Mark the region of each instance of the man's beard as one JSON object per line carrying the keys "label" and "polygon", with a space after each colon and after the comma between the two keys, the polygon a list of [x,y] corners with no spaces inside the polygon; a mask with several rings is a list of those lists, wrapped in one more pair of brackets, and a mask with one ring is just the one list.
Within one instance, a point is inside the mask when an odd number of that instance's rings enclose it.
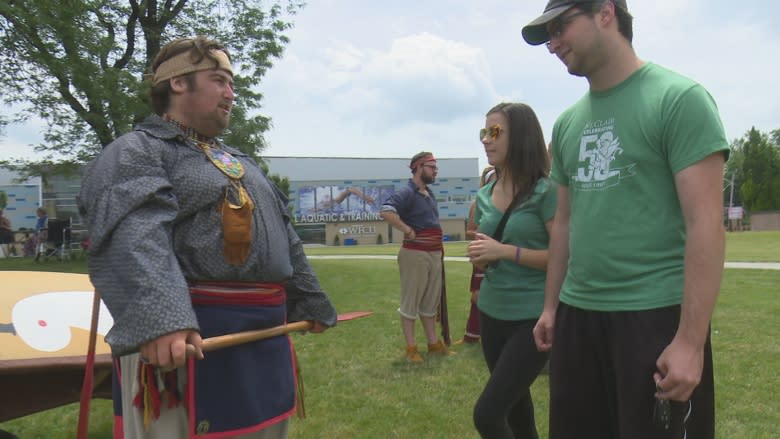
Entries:
{"label": "man's beard", "polygon": [[431,184],[435,182],[435,178],[432,176],[422,175],[421,178],[422,182],[426,184]]}
{"label": "man's beard", "polygon": [[208,137],[217,137],[222,134],[229,125],[230,119],[230,114],[226,115],[219,109],[210,113],[198,116],[198,131],[199,133]]}

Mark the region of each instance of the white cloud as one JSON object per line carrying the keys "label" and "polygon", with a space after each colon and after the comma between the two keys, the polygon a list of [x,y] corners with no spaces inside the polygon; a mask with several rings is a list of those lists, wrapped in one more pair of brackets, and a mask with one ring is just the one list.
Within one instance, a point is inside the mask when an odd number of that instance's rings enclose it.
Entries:
{"label": "white cloud", "polygon": [[[497,102],[509,100],[526,102],[535,109],[548,139],[556,117],[588,89],[586,80],[570,76],[558,60],[542,47],[529,47],[521,38],[521,27],[541,13],[547,0],[509,3],[492,0],[462,0],[369,2],[362,0],[320,0],[310,3],[297,15],[285,55],[269,72],[261,87],[266,99],[262,113],[273,117],[274,128],[266,135],[270,145],[266,155],[409,157],[421,149],[430,149],[443,157],[484,157],[475,132],[484,122],[484,113]],[[775,78],[780,68],[776,47],[780,46],[780,32],[774,22],[780,9],[775,0],[756,0],[748,4],[711,0],[681,0],[663,3],[634,0],[628,2],[634,17],[634,45],[640,58],[656,62],[701,82],[718,102],[729,139],[740,137],[752,124],[764,131],[780,128],[780,89]]]}
{"label": "white cloud", "polygon": [[[280,85],[290,93],[324,103],[330,111],[347,120],[358,121],[375,130],[386,131],[424,120],[435,123],[448,123],[494,101],[497,95],[493,88],[486,58],[483,51],[460,42],[447,40],[428,32],[396,38],[386,50],[361,50],[351,44],[322,49],[321,56],[304,62],[297,58],[283,68],[294,74],[284,75]],[[303,76],[320,78],[316,81],[303,80]]]}
{"label": "white cloud", "polygon": [[45,157],[45,154],[41,153],[35,151],[33,146],[25,141],[14,137],[0,137],[0,160],[25,159],[41,159]]}
{"label": "white cloud", "polygon": [[[651,61],[657,62],[692,78],[707,88],[718,104],[729,140],[742,136],[753,125],[765,131],[780,128],[780,89],[775,85],[780,62],[775,54],[780,43],[780,37],[776,28],[758,8],[748,10],[739,8],[719,15],[708,6],[708,2],[698,0],[674,5],[679,9],[672,12],[643,3],[641,13],[647,13],[655,20],[660,20],[664,23],[661,27],[652,22],[638,21],[636,43],[638,53]],[[642,28],[651,26],[653,32],[643,32]]]}
{"label": "white cloud", "polygon": [[[12,124],[5,127],[0,135],[0,160],[18,159],[22,158],[27,159],[40,159],[46,155],[35,151],[33,146],[43,141],[42,133],[46,130],[46,125],[42,120],[33,118],[21,123]],[[3,113],[9,115],[14,114],[18,111],[18,107],[4,107],[9,110]]]}
{"label": "white cloud", "polygon": [[[521,38],[520,28],[542,12],[544,1],[532,8],[525,3],[509,8],[505,2],[456,0],[445,3],[402,0],[367,6],[356,0],[332,0],[326,7],[313,3],[301,15],[285,58],[272,70],[266,83],[267,113],[273,117],[275,128],[268,134],[270,155],[306,155],[407,157],[424,147],[453,157],[483,157],[482,149],[473,132],[484,123],[484,113],[498,101],[524,101],[535,109],[548,139],[556,116],[587,90],[587,81],[569,75],[559,61],[542,47],[529,47]],[[780,128],[780,100],[774,78],[780,62],[774,55],[779,33],[766,19],[779,6],[766,0],[750,9],[737,9],[734,4],[704,0],[683,0],[661,4],[634,0],[629,5],[634,16],[635,46],[639,56],[690,76],[707,87],[718,102],[729,138],[740,137],[753,123],[763,130]]]}

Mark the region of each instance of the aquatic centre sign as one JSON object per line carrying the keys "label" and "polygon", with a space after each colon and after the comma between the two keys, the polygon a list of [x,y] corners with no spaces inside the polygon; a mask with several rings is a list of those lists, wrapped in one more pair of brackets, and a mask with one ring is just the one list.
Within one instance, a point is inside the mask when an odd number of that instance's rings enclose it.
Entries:
{"label": "aquatic centre sign", "polygon": [[313,223],[353,222],[356,221],[381,221],[382,219],[378,212],[343,212],[341,213],[325,212],[324,213],[302,214],[295,214],[295,221],[298,223],[304,223],[306,224]]}

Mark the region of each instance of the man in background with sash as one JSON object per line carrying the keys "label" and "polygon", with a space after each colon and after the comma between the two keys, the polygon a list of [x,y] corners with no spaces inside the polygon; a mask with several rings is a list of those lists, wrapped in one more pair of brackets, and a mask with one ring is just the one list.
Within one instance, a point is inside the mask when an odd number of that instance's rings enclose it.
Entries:
{"label": "man in background with sash", "polygon": [[[437,202],[428,185],[434,182],[438,170],[434,156],[429,152],[420,152],[411,159],[410,168],[413,175],[406,186],[388,198],[381,208],[380,213],[383,219],[405,236],[397,257],[401,282],[401,295],[399,311],[401,318],[401,325],[406,344],[406,357],[409,362],[418,363],[424,361],[418,350],[415,338],[415,322],[419,316],[427,341],[429,354],[448,355],[452,353],[444,342],[437,338],[435,326],[437,311],[441,302],[443,283],[443,258],[442,231],[440,226]],[[441,313],[446,313],[446,309],[442,309]]]}
{"label": "man in background with sash", "polygon": [[[115,357],[115,438],[178,438],[201,437],[286,438],[289,418],[296,406],[296,364],[289,336],[281,336],[202,354],[202,338],[281,325],[294,321],[312,321],[312,332],[318,333],[336,324],[337,313],[320,286],[304,254],[302,244],[290,222],[285,198],[250,157],[216,139],[228,127],[234,98],[233,73],[228,52],[216,42],[201,37],[173,41],[162,48],[151,66],[150,100],[155,113],[106,147],[84,172],[79,206],[88,224],[92,241],[89,251],[89,276],[113,316],[114,325],[105,338]],[[195,357],[185,358],[187,344],[195,346]]]}

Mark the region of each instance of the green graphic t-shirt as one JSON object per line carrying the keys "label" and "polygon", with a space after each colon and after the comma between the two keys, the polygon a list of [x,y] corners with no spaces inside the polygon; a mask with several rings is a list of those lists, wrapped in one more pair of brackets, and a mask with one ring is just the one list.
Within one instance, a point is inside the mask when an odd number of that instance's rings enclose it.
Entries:
{"label": "green graphic t-shirt", "polygon": [[570,203],[569,246],[570,256],[567,273],[560,296],[562,302],[588,310],[610,311],[650,309],[682,303],[683,289],[683,259],[686,236],[684,220],[676,191],[674,174],[716,152],[728,154],[729,148],[715,102],[704,88],[690,79],[652,63],[647,63],[627,79],[609,91],[588,93],[558,118],[553,131],[553,166],[551,178],[568,188]]}
{"label": "green graphic t-shirt", "polygon": [[[538,318],[543,307],[546,272],[502,259],[496,264],[487,268],[484,279],[480,285],[480,292],[477,305],[480,310],[494,318],[502,320],[522,320]],[[530,249],[547,249],[549,245],[549,235],[544,224],[553,218],[556,209],[557,187],[550,179],[542,178],[537,183],[531,196],[514,209],[505,225],[501,242]],[[475,220],[479,231],[492,236],[496,229],[504,213],[496,208],[491,199],[491,189],[495,182],[481,188],[476,200]]]}

